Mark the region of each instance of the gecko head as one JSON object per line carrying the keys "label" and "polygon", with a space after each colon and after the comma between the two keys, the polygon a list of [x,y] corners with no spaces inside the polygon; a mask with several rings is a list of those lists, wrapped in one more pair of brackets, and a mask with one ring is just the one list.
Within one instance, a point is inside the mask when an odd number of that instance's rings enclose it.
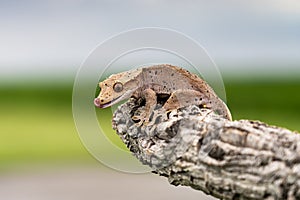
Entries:
{"label": "gecko head", "polygon": [[123,100],[130,98],[131,95],[139,88],[140,84],[138,77],[139,73],[140,75],[140,70],[133,70],[131,71],[125,72],[117,74],[111,75],[110,77],[103,81],[99,83],[99,87],[101,88],[100,93],[97,98],[95,98],[94,102],[95,106],[99,107],[100,108],[105,108],[113,105]]}

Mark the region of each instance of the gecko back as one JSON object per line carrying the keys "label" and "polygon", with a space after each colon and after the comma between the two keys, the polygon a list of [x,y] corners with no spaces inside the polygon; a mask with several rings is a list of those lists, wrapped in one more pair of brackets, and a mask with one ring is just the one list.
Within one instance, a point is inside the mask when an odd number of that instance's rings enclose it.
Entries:
{"label": "gecko back", "polygon": [[232,119],[231,114],[228,108],[224,102],[219,98],[211,87],[202,79],[196,75],[191,73],[184,69],[175,66],[169,65],[156,65],[152,66],[143,68],[142,72],[143,76],[143,80],[145,88],[150,88],[155,91],[157,95],[164,94],[170,95],[170,97],[164,106],[166,108],[174,109],[175,108],[182,107],[193,104],[202,106],[204,108],[208,108],[214,110],[217,114],[221,115],[230,120]]}

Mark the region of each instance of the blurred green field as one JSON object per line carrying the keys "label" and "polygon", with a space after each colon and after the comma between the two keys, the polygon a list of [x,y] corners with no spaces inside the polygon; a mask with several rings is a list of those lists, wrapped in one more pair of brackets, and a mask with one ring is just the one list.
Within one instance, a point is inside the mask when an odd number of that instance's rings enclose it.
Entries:
{"label": "blurred green field", "polygon": [[47,162],[70,162],[68,161],[85,162],[90,156],[81,144],[75,128],[72,116],[72,84],[56,85],[52,86],[47,83],[38,83],[40,84],[29,83],[25,84],[19,84],[12,86],[1,87],[0,92],[1,96],[0,101],[0,119],[1,123],[0,130],[1,135],[0,144],[0,168],[2,170],[25,164]]}
{"label": "blurred green field", "polygon": [[247,81],[226,82],[225,84],[227,97],[227,103],[232,113],[234,119],[246,119],[259,120],[269,124],[279,126],[298,131],[300,130],[300,80],[281,80],[263,81],[256,80],[255,82]]}
{"label": "blurred green field", "polygon": [[[85,162],[91,157],[81,143],[74,124],[72,114],[72,83],[58,84],[41,83],[35,84],[31,83],[17,84],[13,86],[0,86],[0,119],[1,123],[0,130],[1,137],[0,142],[0,168],[11,167],[25,163],[43,162],[70,161],[75,160],[81,162]],[[300,130],[300,81],[263,81],[255,80],[255,82],[247,81],[225,81],[228,105],[231,110],[234,119],[249,119],[260,120],[270,124],[284,127],[294,130]],[[111,109],[96,112],[106,118],[109,123],[104,123],[104,128],[109,138],[120,146],[122,146],[121,142],[113,132],[110,126]]]}

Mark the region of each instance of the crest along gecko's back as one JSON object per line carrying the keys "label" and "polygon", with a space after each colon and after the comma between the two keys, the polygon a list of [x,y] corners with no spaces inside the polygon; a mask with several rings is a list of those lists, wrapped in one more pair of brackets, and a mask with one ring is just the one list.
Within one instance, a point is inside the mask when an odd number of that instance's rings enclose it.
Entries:
{"label": "crest along gecko's back", "polygon": [[99,107],[107,107],[112,105],[131,96],[133,96],[137,98],[142,97],[146,99],[146,119],[156,103],[156,97],[159,95],[166,95],[170,96],[163,106],[166,110],[178,109],[178,108],[193,104],[202,106],[210,109],[230,120],[231,120],[231,115],[229,110],[223,101],[218,97],[210,86],[206,82],[196,75],[191,73],[184,69],[170,65],[163,64],[165,65],[157,65],[135,69],[110,76],[109,78],[100,83],[101,91],[99,95],[95,100],[95,105]]}
{"label": "crest along gecko's back", "polygon": [[145,87],[149,86],[153,88],[155,92],[160,93],[166,93],[170,94],[177,90],[196,90],[204,93],[202,94],[211,92],[211,87],[207,88],[208,85],[200,78],[196,75],[189,72],[181,68],[169,65],[157,65],[149,67],[142,68],[142,76]]}

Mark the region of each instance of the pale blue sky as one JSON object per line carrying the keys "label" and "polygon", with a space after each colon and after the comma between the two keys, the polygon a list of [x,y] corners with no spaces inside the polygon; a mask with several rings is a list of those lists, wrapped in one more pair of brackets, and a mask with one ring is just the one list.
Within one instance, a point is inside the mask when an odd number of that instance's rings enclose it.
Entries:
{"label": "pale blue sky", "polygon": [[300,71],[300,33],[300,0],[262,0],[240,1],[236,0],[220,1],[215,0],[209,1],[203,1],[189,0],[185,1],[171,0],[160,1],[156,0],[146,0],[142,1],[136,0],[120,1],[114,0],[99,1],[67,0],[50,0],[38,1],[28,0],[20,1],[12,0],[10,1],[0,1],[0,77],[17,77],[31,75],[49,75],[74,74],[82,62],[96,45],[109,37],[122,31],[134,28],[151,26],[169,28],[182,32],[193,38],[205,47],[222,72],[229,74],[235,72],[242,73],[246,71],[255,72],[288,72]]}

